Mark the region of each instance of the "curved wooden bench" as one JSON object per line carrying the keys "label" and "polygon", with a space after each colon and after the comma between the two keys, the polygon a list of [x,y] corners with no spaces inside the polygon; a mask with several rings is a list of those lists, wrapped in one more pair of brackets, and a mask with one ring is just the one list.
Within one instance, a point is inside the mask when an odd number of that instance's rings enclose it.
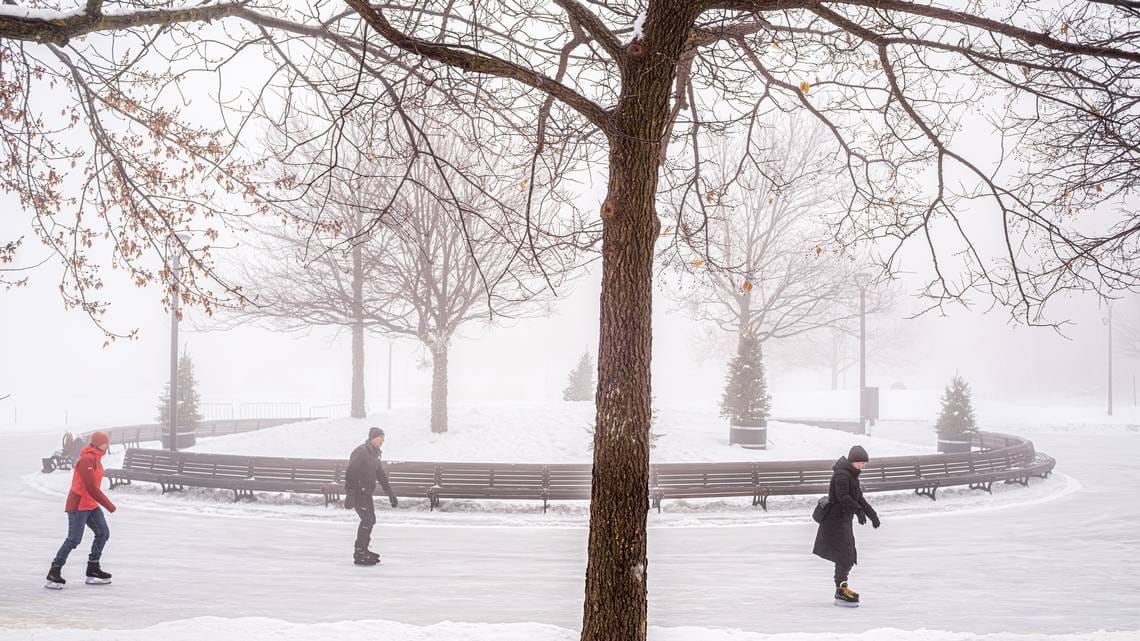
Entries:
{"label": "curved wooden bench", "polygon": [[[135,481],[160,483],[164,493],[191,486],[224,489],[234,492],[234,500],[255,499],[255,492],[286,492],[324,495],[326,505],[341,502],[347,460],[242,456],[128,448],[122,468],[105,471],[112,488]],[[432,511],[445,499],[542,501],[544,513],[552,500],[589,500],[593,471],[589,464],[438,463],[393,461],[384,463],[393,491],[400,497],[427,498]],[[1028,484],[1030,477],[1048,477],[1057,461],[1036,451],[1029,440],[1006,434],[980,433],[975,443],[981,448],[967,453],[876,458],[865,469],[861,477],[865,492],[909,490],[936,501],[939,488],[963,486],[992,493],[993,482]],[[659,509],[665,499],[752,497],[752,504],[766,510],[769,496],[826,494],[834,460],[802,460],[794,461],[653,464],[650,468],[650,507]]]}

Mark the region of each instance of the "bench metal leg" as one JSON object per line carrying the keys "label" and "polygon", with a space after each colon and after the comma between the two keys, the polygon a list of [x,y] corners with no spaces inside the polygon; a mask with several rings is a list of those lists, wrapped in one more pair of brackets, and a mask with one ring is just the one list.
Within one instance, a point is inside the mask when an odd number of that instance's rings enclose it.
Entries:
{"label": "bench metal leg", "polygon": [[763,511],[767,512],[767,501],[769,497],[769,494],[765,492],[759,492],[754,495],[753,502],[753,506],[760,506]]}
{"label": "bench metal leg", "polygon": [[1004,484],[1018,484],[1024,487],[1028,487],[1029,483],[1029,477],[1022,477],[1018,478],[1007,479]]}
{"label": "bench metal leg", "polygon": [[661,507],[662,501],[664,497],[664,492],[659,490],[655,490],[652,494],[652,507],[656,508],[657,512],[661,514]]}
{"label": "bench metal leg", "polygon": [[982,481],[984,482],[969,483],[969,489],[974,490],[980,490],[985,491],[990,494],[992,494],[992,481]]}
{"label": "bench metal leg", "polygon": [[252,490],[244,489],[233,489],[234,495],[234,503],[238,503],[240,499],[245,498],[253,501],[257,499]]}
{"label": "bench metal leg", "polygon": [[931,500],[936,501],[936,494],[938,489],[938,485],[934,485],[930,486],[917,488],[915,490],[916,495],[929,497]]}

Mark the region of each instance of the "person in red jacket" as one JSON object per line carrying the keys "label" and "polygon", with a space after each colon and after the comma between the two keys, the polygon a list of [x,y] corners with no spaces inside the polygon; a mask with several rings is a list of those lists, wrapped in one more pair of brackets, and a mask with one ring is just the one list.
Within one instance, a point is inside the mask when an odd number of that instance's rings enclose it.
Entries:
{"label": "person in red jacket", "polygon": [[109,530],[105,516],[101,507],[112,513],[116,511],[116,507],[100,488],[104,474],[101,460],[109,448],[109,435],[100,431],[92,434],[89,443],[82,451],[74,467],[71,488],[67,498],[65,510],[68,517],[68,535],[53,560],[45,588],[61,589],[66,582],[61,575],[61,570],[71,552],[81,543],[85,526],[94,532],[94,539],[89,556],[86,575],[88,584],[110,584],[111,574],[103,571],[100,566],[101,553],[109,537]]}

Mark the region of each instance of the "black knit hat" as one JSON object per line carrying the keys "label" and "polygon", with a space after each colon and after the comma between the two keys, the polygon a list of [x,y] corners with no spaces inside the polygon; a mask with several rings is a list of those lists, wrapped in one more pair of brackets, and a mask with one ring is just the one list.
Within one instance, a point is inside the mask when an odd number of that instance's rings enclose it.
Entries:
{"label": "black knit hat", "polygon": [[369,428],[368,436],[368,440],[371,440],[375,438],[380,437],[385,435],[384,431],[380,428],[376,427]]}
{"label": "black knit hat", "polygon": [[847,458],[849,462],[869,462],[869,456],[866,450],[861,445],[855,445],[850,450]]}

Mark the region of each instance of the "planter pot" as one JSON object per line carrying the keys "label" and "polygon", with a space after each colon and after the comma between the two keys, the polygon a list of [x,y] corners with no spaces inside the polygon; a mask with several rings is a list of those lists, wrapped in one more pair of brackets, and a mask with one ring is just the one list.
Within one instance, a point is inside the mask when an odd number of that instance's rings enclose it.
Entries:
{"label": "planter pot", "polygon": [[946,454],[967,453],[971,451],[972,447],[972,440],[960,437],[955,439],[938,437],[938,452]]}
{"label": "planter pot", "polygon": [[[181,450],[187,448],[191,447],[196,444],[196,433],[192,431],[185,432],[179,429],[177,440],[177,449]],[[170,435],[168,431],[162,434],[162,440],[164,449],[170,449]]]}
{"label": "planter pot", "polygon": [[766,449],[767,431],[767,420],[749,420],[733,419],[730,423],[730,432],[729,441],[730,445],[738,444],[745,448],[752,449]]}

